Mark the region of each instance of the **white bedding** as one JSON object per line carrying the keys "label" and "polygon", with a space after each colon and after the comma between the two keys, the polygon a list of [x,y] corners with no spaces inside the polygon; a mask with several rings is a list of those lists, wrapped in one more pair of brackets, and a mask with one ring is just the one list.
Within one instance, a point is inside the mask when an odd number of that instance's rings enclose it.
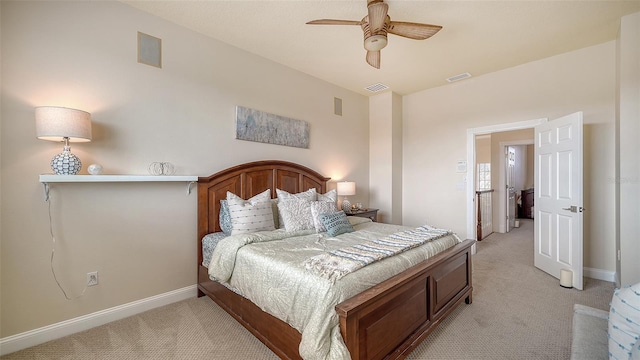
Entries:
{"label": "white bedding", "polygon": [[424,245],[364,267],[334,282],[313,274],[304,268],[304,260],[330,250],[334,250],[408,229],[407,227],[372,222],[368,219],[356,217],[348,218],[357,231],[333,237],[310,230],[288,233],[281,229],[250,234],[234,235],[221,240],[215,248],[208,267],[210,277],[231,287],[268,313],[288,323],[303,335],[299,349],[303,359],[350,359],[349,354],[340,334],[338,317],[334,309],[337,304],[460,242],[456,235],[451,235],[434,240]]}

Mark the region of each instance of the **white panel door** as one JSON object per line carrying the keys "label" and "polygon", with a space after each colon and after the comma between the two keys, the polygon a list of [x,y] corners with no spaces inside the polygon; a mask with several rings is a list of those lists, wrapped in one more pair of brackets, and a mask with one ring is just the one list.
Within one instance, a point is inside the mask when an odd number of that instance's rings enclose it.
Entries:
{"label": "white panel door", "polygon": [[507,201],[506,206],[506,232],[510,232],[515,227],[516,209],[517,204],[516,203],[515,176],[515,148],[511,146],[507,146],[505,149],[505,160],[506,176],[505,180],[506,186],[506,197]]}
{"label": "white panel door", "polygon": [[573,287],[582,290],[583,286],[583,158],[583,126],[582,111],[539,125],[535,127],[535,179],[536,185],[534,207],[534,265],[558,279],[562,268],[573,272]]}

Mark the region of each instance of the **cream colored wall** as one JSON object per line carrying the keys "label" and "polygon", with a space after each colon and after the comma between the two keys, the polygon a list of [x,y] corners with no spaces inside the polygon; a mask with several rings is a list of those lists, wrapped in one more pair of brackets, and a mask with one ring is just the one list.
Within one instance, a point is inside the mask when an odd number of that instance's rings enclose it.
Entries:
{"label": "cream colored wall", "polygon": [[[109,174],[146,174],[149,162],[166,160],[175,164],[177,174],[206,176],[237,163],[265,159],[280,159],[300,163],[336,180],[349,179],[357,182],[360,199],[368,193],[369,184],[368,98],[332,85],[180,27],[117,2],[2,2],[1,7],[2,52],[1,145],[1,320],[0,338],[195,284],[196,280],[196,194],[186,195],[186,183],[55,184],[51,186],[53,229],[57,237],[55,265],[58,278],[71,297],[81,293],[89,271],[99,271],[100,285],[88,289],[82,298],[66,301],[52,277],[49,260],[51,253],[47,208],[37,174],[50,172],[49,160],[62,149],[60,144],[35,139],[34,107],[44,105],[68,106],[92,112],[94,141],[71,146],[85,164],[101,163]],[[310,149],[304,149],[234,140],[234,117],[236,104],[310,122],[311,130]],[[137,31],[162,38],[163,69],[136,63]],[[343,98],[343,116],[333,115],[333,97]]]}
{"label": "cream colored wall", "polygon": [[640,103],[640,36],[640,12],[622,18],[618,42],[619,74],[618,72],[619,102],[617,125],[617,135],[616,154],[620,164],[616,169],[615,182],[618,193],[619,213],[619,222],[617,226],[617,245],[622,256],[617,264],[619,279],[619,285],[625,286],[640,283],[640,263],[636,260],[640,251],[640,224],[637,219],[640,212],[640,154]]}
{"label": "cream colored wall", "polygon": [[401,224],[402,220],[402,97],[392,92],[389,92],[369,97],[370,128],[369,141],[370,165],[370,180],[369,207],[378,208],[378,221],[389,223]]}
{"label": "cream colored wall", "polygon": [[585,266],[610,271],[615,269],[613,240],[615,236],[614,197],[614,184],[607,180],[614,171],[615,70],[615,42],[612,41],[463,81],[405,96],[403,109],[404,143],[405,163],[403,175],[404,183],[403,222],[408,225],[416,225],[427,221],[432,224],[466,234],[466,203],[464,187],[460,187],[465,175],[456,172],[456,161],[466,159],[466,130],[472,128],[545,118],[553,119],[577,111],[584,111],[585,136],[584,141],[585,181],[585,207],[592,210],[585,213]]}
{"label": "cream colored wall", "polygon": [[534,167],[535,163],[534,152],[534,145],[526,145],[526,169],[525,182],[524,189],[529,189],[534,187],[534,173],[535,171]]}
{"label": "cream colored wall", "polygon": [[477,164],[482,163],[491,163],[491,134],[482,135],[476,136],[476,162],[475,171],[477,174]]}

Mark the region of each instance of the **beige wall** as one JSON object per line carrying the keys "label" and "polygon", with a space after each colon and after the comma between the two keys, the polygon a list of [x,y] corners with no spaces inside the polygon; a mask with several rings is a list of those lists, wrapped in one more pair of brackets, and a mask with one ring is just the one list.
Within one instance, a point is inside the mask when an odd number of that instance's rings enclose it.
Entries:
{"label": "beige wall", "polygon": [[[177,174],[203,176],[242,162],[264,159],[281,159],[303,164],[337,180],[348,179],[358,182],[358,193],[353,200],[368,202],[369,175],[368,162],[369,130],[367,98],[203,36],[117,2],[1,2],[2,50],[1,147],[1,338],[191,285],[196,283],[196,194],[186,195],[186,183],[52,184],[51,212],[57,240],[55,266],[58,278],[71,297],[82,293],[88,271],[99,271],[100,285],[88,289],[82,298],[66,301],[52,277],[49,261],[52,247],[47,208],[37,174],[50,172],[49,161],[63,146],[35,138],[34,107],[45,105],[68,106],[93,113],[93,142],[71,146],[85,164],[101,163],[108,174],[146,174],[149,162],[166,160],[176,165]],[[234,117],[236,104],[310,122],[311,130],[310,149],[303,149],[234,140]],[[163,39],[163,69],[136,63],[136,44],[138,30]],[[343,116],[333,116],[333,97],[343,98]]]}
{"label": "beige wall", "polygon": [[535,161],[534,152],[535,148],[534,145],[526,145],[526,161],[527,165],[525,177],[525,182],[524,189],[529,189],[534,187],[534,179],[535,167],[534,169]]}
{"label": "beige wall", "polygon": [[618,285],[630,285],[640,282],[640,262],[636,260],[640,251],[640,223],[638,219],[640,212],[640,150],[640,86],[640,19],[640,12],[622,18],[618,42],[618,81],[619,91],[618,95],[619,103],[616,125],[617,134],[616,155],[618,162],[615,177],[608,179],[610,183],[615,183],[618,203],[617,246],[621,254],[617,267],[620,276]]}
{"label": "beige wall", "polygon": [[402,224],[402,96],[391,92],[369,97],[370,129],[369,139],[370,169],[370,207],[379,208],[378,221],[398,224]]}
{"label": "beige wall", "polygon": [[404,154],[412,154],[404,157],[403,185],[403,222],[409,226],[426,222],[466,234],[466,205],[464,175],[456,172],[456,161],[466,159],[466,129],[545,118],[552,119],[578,111],[584,111],[585,208],[592,210],[585,213],[585,266],[608,271],[615,270],[614,240],[615,236],[614,197],[614,184],[607,180],[614,172],[615,68],[615,41],[567,53],[441,87],[404,96],[403,113]]}
{"label": "beige wall", "polygon": [[491,134],[487,134],[481,135],[476,136],[475,145],[476,143],[476,165],[474,170],[477,174],[477,164],[482,163],[491,163]]}

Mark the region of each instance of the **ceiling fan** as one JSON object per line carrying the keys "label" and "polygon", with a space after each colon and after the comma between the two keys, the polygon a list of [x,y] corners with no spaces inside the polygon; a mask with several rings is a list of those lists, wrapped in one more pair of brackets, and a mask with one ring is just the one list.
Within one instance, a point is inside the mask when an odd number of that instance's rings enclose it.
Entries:
{"label": "ceiling fan", "polygon": [[367,51],[366,60],[368,64],[378,69],[380,68],[380,50],[384,48],[387,44],[387,34],[390,33],[412,39],[421,40],[427,39],[437,33],[443,26],[418,23],[394,21],[393,22],[387,14],[388,10],[388,5],[382,0],[367,0],[368,15],[359,21],[351,20],[320,19],[307,22],[307,24],[318,25],[360,25],[364,33],[364,47]]}

